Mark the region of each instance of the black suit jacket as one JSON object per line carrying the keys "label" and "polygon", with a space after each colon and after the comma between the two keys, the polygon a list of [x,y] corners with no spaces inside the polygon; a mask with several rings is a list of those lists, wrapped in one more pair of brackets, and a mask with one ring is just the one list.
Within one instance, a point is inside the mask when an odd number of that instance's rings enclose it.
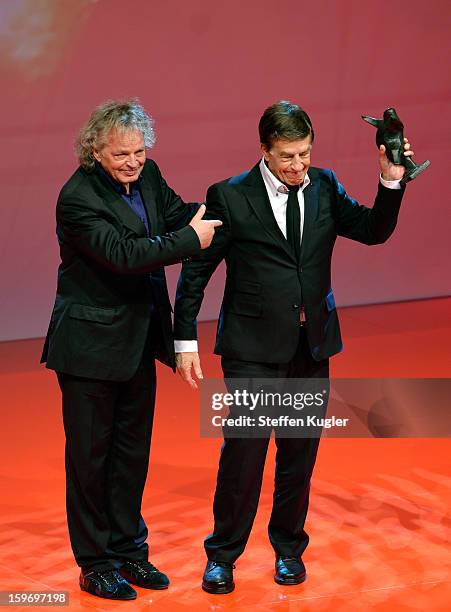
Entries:
{"label": "black suit jacket", "polygon": [[186,205],[165,181],[154,161],[146,160],[140,179],[141,191],[150,222],[152,239],[147,238],[144,225],[106,178],[96,172],[88,173],[80,167],[61,190],[56,208],[57,230],[61,259],[58,274],[57,294],[41,361],[46,361],[48,368],[73,375],[98,379],[119,381],[130,379],[138,367],[147,337],[152,309],[159,315],[162,339],[157,358],[174,368],[174,357],[171,312],[163,266],[175,263],[200,251],[200,244],[196,233],[188,223],[197,209],[197,204]]}
{"label": "black suit jacket", "polygon": [[331,259],[335,240],[339,235],[370,245],[385,242],[394,230],[404,189],[391,191],[380,184],[373,208],[366,208],[348,196],[332,171],[311,167],[308,172],[311,182],[304,190],[305,214],[299,265],[276,222],[258,165],[251,171],[211,186],[208,191],[206,218],[220,218],[224,225],[216,231],[212,245],[193,261],[183,265],[178,287],[175,311],[175,338],[182,340],[196,339],[196,320],[206,285],[220,261],[225,258],[227,270],[225,290],[218,325],[215,352],[226,357],[261,362],[287,363],[294,355],[298,341],[300,307],[304,306],[307,320],[306,331],[312,355],[318,361],[341,351],[342,344],[334,297],[331,286]]}

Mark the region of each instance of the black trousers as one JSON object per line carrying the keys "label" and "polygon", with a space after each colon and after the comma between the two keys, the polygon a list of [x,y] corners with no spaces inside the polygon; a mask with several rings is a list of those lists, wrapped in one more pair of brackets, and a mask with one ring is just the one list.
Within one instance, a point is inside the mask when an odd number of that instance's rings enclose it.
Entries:
{"label": "black trousers", "polygon": [[99,571],[120,567],[126,559],[143,560],[148,559],[147,528],[141,513],[142,496],[147,475],[156,390],[155,360],[149,342],[137,371],[131,379],[125,382],[104,381],[56,373],[62,393],[64,427],[66,438],[65,462],[66,466],[66,502],[69,533],[73,551],[77,564],[84,569],[95,569]]}
{"label": "black trousers", "polygon": [[[226,438],[222,446],[213,508],[214,516],[214,532],[205,539],[205,549],[209,559],[232,563],[243,553],[252,528],[258,505],[269,438]],[[309,539],[304,527],[308,509],[310,482],[318,450],[319,438],[279,438],[275,433],[276,451],[275,482],[272,511],[268,527],[270,541],[277,555],[300,557],[307,547]],[[225,378],[320,378],[329,380],[329,364],[328,359],[317,362],[312,358],[308,345],[304,328],[300,328],[299,343],[295,357],[288,364],[267,364],[222,358],[222,367]]]}

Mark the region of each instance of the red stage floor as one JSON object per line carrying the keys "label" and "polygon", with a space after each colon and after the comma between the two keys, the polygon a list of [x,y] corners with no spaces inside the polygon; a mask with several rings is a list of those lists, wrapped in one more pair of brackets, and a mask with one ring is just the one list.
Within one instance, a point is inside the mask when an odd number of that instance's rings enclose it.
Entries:
{"label": "red stage floor", "polygon": [[[311,506],[307,526],[312,541],[305,555],[309,580],[302,585],[284,588],[273,583],[273,554],[265,532],[271,505],[274,447],[268,455],[262,496],[256,521],[246,552],[237,562],[234,593],[224,596],[207,595],[199,588],[205,561],[202,542],[212,525],[211,507],[220,441],[199,438],[198,397],[166,368],[159,368],[159,390],[150,468],[143,511],[151,530],[151,560],[170,576],[172,583],[166,592],[140,590],[136,602],[109,602],[80,592],[77,585],[78,571],[72,559],[65,523],[63,440],[59,393],[54,375],[37,364],[42,340],[0,343],[1,439],[0,590],[69,590],[70,609],[115,610],[275,610],[347,611],[369,609],[380,611],[449,610],[451,606],[450,504],[451,500],[451,443],[443,439],[323,439],[312,484]],[[341,309],[346,351],[332,361],[333,377],[450,377],[451,298]],[[205,376],[220,376],[219,359],[210,355],[215,325],[208,323],[200,326]]]}

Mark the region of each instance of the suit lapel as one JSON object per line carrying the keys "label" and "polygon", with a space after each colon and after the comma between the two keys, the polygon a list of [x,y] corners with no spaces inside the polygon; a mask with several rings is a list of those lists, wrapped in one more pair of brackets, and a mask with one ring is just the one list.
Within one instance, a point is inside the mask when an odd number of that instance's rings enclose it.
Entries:
{"label": "suit lapel", "polygon": [[141,191],[142,197],[147,213],[150,224],[150,232],[151,236],[158,235],[159,232],[156,202],[153,189],[150,183],[147,178],[143,176],[140,187],[141,187]]}
{"label": "suit lapel", "polygon": [[[122,223],[134,231],[139,235],[144,236],[146,235],[145,227],[141,220],[120,195],[115,191],[113,187],[107,184],[105,180],[98,176],[94,175],[101,187],[103,194],[103,198],[109,207],[120,219]],[[158,235],[157,209],[152,187],[148,179],[143,176],[140,186],[142,197],[150,223],[150,231],[151,235]]]}
{"label": "suit lapel", "polygon": [[315,169],[310,168],[308,173],[311,183],[303,190],[304,202],[304,218],[303,231],[301,243],[300,260],[302,261],[308,242],[312,232],[312,226],[318,214],[320,191],[320,182]]}
{"label": "suit lapel", "polygon": [[265,230],[278,245],[282,247],[294,262],[296,260],[288,243],[278,225],[273,213],[269,199],[258,164],[250,171],[242,185],[242,190],[254,212],[263,226]]}
{"label": "suit lapel", "polygon": [[111,187],[104,190],[103,200],[107,203],[109,209],[113,211],[119,218],[122,223],[139,235],[145,235],[145,227],[140,219],[131,209],[122,197]]}

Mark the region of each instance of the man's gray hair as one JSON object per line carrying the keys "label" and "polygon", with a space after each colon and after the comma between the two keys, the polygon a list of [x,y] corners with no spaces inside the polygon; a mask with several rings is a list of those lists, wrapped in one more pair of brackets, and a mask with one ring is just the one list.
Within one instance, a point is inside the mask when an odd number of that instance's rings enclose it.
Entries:
{"label": "man's gray hair", "polygon": [[150,148],[155,144],[156,138],[153,119],[147,113],[137,99],[122,100],[115,100],[107,101],[96,108],[85,125],[81,129],[75,144],[75,149],[81,166],[88,171],[93,171],[95,160],[93,153],[94,149],[99,151],[106,144],[109,133],[113,130],[120,132],[134,130],[140,131],[143,135],[145,147]]}

